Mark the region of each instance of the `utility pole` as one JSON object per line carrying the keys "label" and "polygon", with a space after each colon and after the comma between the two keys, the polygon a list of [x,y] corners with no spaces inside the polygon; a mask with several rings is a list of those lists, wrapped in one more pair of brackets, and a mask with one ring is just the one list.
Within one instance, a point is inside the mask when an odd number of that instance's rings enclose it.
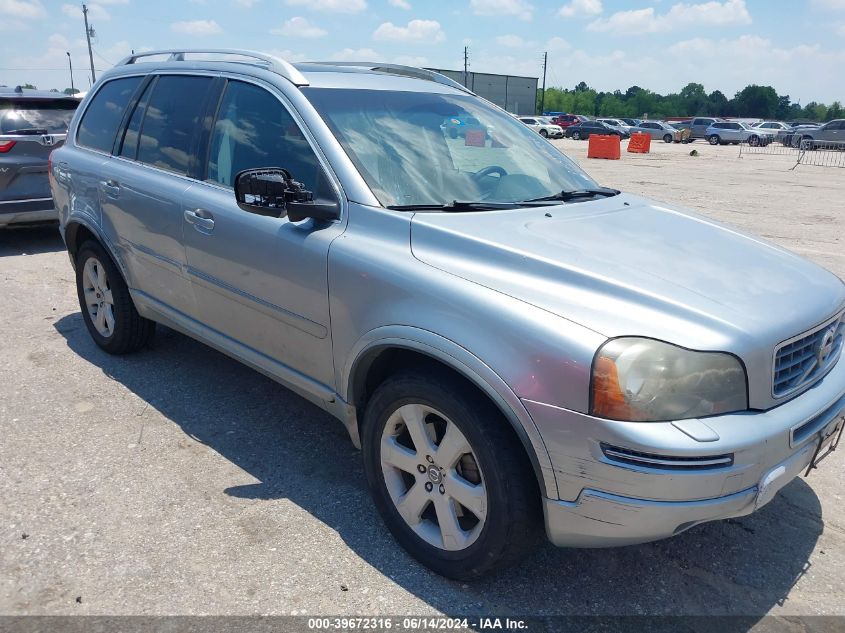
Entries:
{"label": "utility pole", "polygon": [[91,75],[91,80],[92,84],[96,82],[95,72],[93,58],[91,43],[91,36],[95,34],[93,27],[89,27],[87,17],[88,9],[84,3],[82,7],[84,18],[87,42],[90,63]]}
{"label": "utility pole", "polygon": [[464,86],[468,88],[468,46],[464,46]]}
{"label": "utility pole", "polygon": [[66,51],[67,56],[69,61],[70,76],[71,88],[71,94],[75,94],[75,89],[73,77],[73,72],[71,55],[69,51]]}
{"label": "utility pole", "polygon": [[542,91],[541,94],[540,115],[542,115],[544,111],[545,98],[546,82],[547,58],[548,53],[544,51],[543,58],[543,62],[542,66],[543,70]]}

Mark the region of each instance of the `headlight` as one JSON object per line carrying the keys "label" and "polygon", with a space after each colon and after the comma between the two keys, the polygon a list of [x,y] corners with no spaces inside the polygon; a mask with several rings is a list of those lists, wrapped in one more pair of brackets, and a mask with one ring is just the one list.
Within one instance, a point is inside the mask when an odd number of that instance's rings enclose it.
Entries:
{"label": "headlight", "polygon": [[651,339],[633,338],[618,338],[610,341],[600,348],[593,363],[591,387],[591,415],[618,420],[643,421],[665,421],[705,416],[747,409],[747,377],[743,366],[737,358],[725,353],[692,351]]}

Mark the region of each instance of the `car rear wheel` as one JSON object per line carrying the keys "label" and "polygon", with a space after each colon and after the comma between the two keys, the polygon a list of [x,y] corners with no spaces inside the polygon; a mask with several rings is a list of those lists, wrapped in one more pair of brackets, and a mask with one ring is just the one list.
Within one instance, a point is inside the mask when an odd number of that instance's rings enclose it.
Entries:
{"label": "car rear wheel", "polygon": [[456,579],[471,579],[519,560],[527,547],[533,543],[537,524],[538,492],[530,465],[520,444],[499,412],[482,396],[450,376],[435,371],[405,373],[386,380],[375,392],[366,407],[362,437],[364,467],[374,501],[385,523],[399,543],[417,560],[441,575]]}
{"label": "car rear wheel", "polygon": [[673,137],[672,135],[668,133],[663,136],[663,141],[666,143],[670,143],[673,141]]}
{"label": "car rear wheel", "polygon": [[136,351],[146,345],[154,333],[155,323],[140,316],[135,307],[125,282],[116,266],[100,244],[90,241],[81,246],[76,257],[76,277],[78,297],[83,318],[89,332],[97,345],[107,352],[113,354],[122,354]]}
{"label": "car rear wheel", "polygon": [[714,134],[710,136],[708,140],[710,144],[715,146],[720,144],[721,140],[719,136]]}

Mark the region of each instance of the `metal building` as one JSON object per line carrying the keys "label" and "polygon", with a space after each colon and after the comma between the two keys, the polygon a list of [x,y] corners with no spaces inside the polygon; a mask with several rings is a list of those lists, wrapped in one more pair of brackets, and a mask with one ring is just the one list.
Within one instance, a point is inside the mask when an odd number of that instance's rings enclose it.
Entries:
{"label": "metal building", "polygon": [[[531,115],[535,114],[538,85],[538,78],[518,76],[468,72],[466,86],[475,93],[512,113],[522,115]],[[464,85],[464,71],[459,71],[430,68],[460,83]]]}

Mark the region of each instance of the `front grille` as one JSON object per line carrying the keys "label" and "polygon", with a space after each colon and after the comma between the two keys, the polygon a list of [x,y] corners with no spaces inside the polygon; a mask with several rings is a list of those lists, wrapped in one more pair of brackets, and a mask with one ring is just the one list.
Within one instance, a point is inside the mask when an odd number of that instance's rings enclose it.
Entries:
{"label": "front grille", "polygon": [[835,364],[841,353],[845,336],[845,313],[841,313],[837,317],[810,331],[783,343],[775,350],[772,394],[778,398],[783,397],[814,381],[822,376]]}
{"label": "front grille", "polygon": [[676,470],[707,470],[726,467],[733,464],[733,454],[698,456],[671,456],[642,452],[601,443],[602,452],[609,460],[626,464],[657,469]]}

